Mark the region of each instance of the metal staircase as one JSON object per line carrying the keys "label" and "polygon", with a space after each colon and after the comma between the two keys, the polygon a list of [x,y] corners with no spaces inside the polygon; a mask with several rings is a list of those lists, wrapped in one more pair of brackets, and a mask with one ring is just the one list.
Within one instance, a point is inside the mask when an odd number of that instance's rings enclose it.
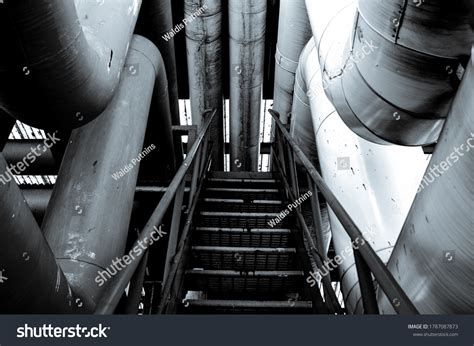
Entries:
{"label": "metal staircase", "polygon": [[[158,283],[158,295],[153,289],[149,297],[150,313],[166,314],[185,313],[303,313],[342,314],[347,313],[339,302],[330,276],[323,275],[319,284],[312,287],[307,282],[308,275],[324,268],[323,262],[327,257],[322,248],[322,240],[318,231],[313,235],[300,207],[293,208],[280,222],[271,225],[270,220],[274,220],[290,203],[295,204],[303,190],[312,192],[310,201],[313,228],[321,231],[320,193],[338,219],[353,242],[361,245],[353,249],[364,311],[368,314],[378,314],[375,278],[378,290],[383,291],[397,313],[418,314],[414,305],[367,241],[360,230],[315,168],[295,142],[279,119],[279,114],[270,110],[278,129],[272,148],[274,173],[242,172],[210,172],[213,143],[209,141],[209,128],[217,110],[208,110],[204,116],[206,120],[198,135],[195,126],[180,126],[177,130],[181,136],[186,131],[189,137],[187,155],[143,229],[138,235],[133,248],[146,244],[155,232],[157,225],[162,225],[168,212],[172,216],[168,226],[169,234],[162,281]],[[108,285],[94,313],[106,314],[115,312],[129,284],[128,296],[124,304],[126,313],[137,313],[137,307],[141,299],[150,245]]]}
{"label": "metal staircase", "polygon": [[187,294],[178,312],[187,313],[313,313],[313,304],[306,285],[302,262],[298,257],[296,236],[294,231],[295,219],[290,215],[271,228],[269,221],[277,217],[288,203],[277,174],[267,173],[233,172],[213,172],[206,181],[195,217],[191,253],[185,273],[184,290]]}

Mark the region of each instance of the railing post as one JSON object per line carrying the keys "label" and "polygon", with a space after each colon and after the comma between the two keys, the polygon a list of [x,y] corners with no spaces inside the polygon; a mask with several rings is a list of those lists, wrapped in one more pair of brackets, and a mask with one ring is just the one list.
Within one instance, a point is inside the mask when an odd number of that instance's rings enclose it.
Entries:
{"label": "railing post", "polygon": [[149,252],[147,250],[146,252],[141,260],[140,264],[137,270],[134,274],[130,282],[130,285],[127,302],[126,301],[125,314],[131,314],[136,315],[137,313],[141,298],[141,294],[146,272],[146,267],[147,265]]}
{"label": "railing post", "polygon": [[176,253],[176,251],[179,235],[181,221],[182,211],[186,180],[184,178],[177,191],[175,198],[173,210],[171,227],[169,237],[167,252],[165,263],[163,278],[162,290],[164,286],[166,278],[167,278],[169,273],[169,269],[171,265],[171,261]]}
{"label": "railing post", "polygon": [[299,194],[299,190],[297,176],[295,159],[293,153],[293,149],[289,146],[287,147],[288,155],[288,168],[290,175],[290,179],[292,191],[295,197],[298,198]]}
{"label": "railing post", "polygon": [[310,176],[306,173],[308,187],[312,194],[310,200],[312,210],[313,218],[313,224],[315,231],[316,240],[316,244],[321,255],[326,260],[327,256],[324,245],[323,232],[322,216],[321,214],[320,205],[317,186],[315,185]]}
{"label": "railing post", "polygon": [[359,283],[363,305],[365,314],[379,314],[379,311],[377,302],[375,289],[373,284],[372,275],[368,266],[358,250],[354,249],[354,253],[355,263],[358,275]]}

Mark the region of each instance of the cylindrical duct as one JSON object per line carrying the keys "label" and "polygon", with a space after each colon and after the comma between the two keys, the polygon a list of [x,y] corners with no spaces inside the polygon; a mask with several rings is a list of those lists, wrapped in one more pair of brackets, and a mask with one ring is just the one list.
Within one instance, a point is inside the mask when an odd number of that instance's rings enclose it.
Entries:
{"label": "cylindrical duct", "polygon": [[[307,157],[312,161],[315,166],[318,166],[318,160],[312,119],[309,99],[308,94],[307,78],[310,78],[311,69],[307,68],[309,64],[308,61],[308,54],[312,52],[310,48],[303,50],[300,57],[294,84],[294,94],[291,111],[292,117],[290,128],[290,133]],[[314,47],[314,42],[308,45]]]}
{"label": "cylindrical duct", "polygon": [[176,62],[175,53],[174,30],[172,14],[172,7],[171,0],[143,0],[143,3],[139,19],[140,29],[139,33],[149,39],[158,47],[163,59],[168,82],[169,104],[170,106],[172,125],[180,125],[179,100],[178,91]]}
{"label": "cylindrical duct", "polygon": [[[83,297],[88,297],[95,305],[106,285],[100,279],[113,275],[112,262],[124,254],[140,160],[147,160],[146,155],[152,148],[142,151],[143,142],[156,74],[160,69],[164,71],[163,62],[157,49],[151,42],[140,36],[134,36],[126,64],[135,68],[123,74],[116,95],[102,116],[82,128],[73,131],[43,223],[43,230],[60,265],[74,290]],[[109,269],[109,273],[104,275],[105,269]]]}
{"label": "cylindrical duct", "polygon": [[140,7],[142,0],[127,0],[107,1],[85,0],[67,1],[59,0],[7,1],[0,6],[0,40],[3,52],[0,56],[0,108],[21,121],[39,128],[72,128],[82,126],[97,117],[106,107],[112,98],[117,87]]}
{"label": "cylindrical duct", "polygon": [[[468,314],[474,312],[474,299],[472,293],[472,280],[474,276],[472,261],[474,218],[472,211],[474,181],[472,173],[474,165],[473,155],[474,151],[474,118],[472,114],[474,107],[474,67],[472,59],[468,66],[461,85],[448,116],[447,121],[421,184],[419,190],[388,264],[389,269],[420,312],[424,314]],[[393,313],[393,308],[384,295],[380,301],[382,313]]]}
{"label": "cylindrical duct", "polygon": [[13,313],[70,313],[85,312],[87,308],[87,302],[75,297],[62,271],[57,265],[54,255],[39,228],[19,188],[7,170],[7,163],[0,153],[0,220],[1,224],[0,239],[0,313],[4,314]]}
{"label": "cylindrical duct", "polygon": [[229,0],[230,64],[230,167],[232,171],[258,171],[260,118],[263,80],[267,2],[259,0]]}
{"label": "cylindrical duct", "polygon": [[[360,229],[364,232],[367,240],[383,261],[387,262],[413,199],[427,163],[421,148],[410,148],[375,144],[359,137],[346,126],[324,92],[321,74],[318,64],[317,51],[312,39],[305,49],[311,50],[306,59],[306,67],[313,124],[315,130],[316,146],[323,178]],[[330,219],[333,241],[336,253],[343,259],[339,269],[347,309],[349,313],[361,312],[362,306],[358,278],[353,255],[351,241],[334,213],[330,210]]]}
{"label": "cylindrical duct", "polygon": [[[437,141],[453,97],[459,84],[458,74],[462,60],[468,56],[473,34],[468,22],[472,9],[472,2],[458,1],[449,4],[442,0],[426,2],[405,1],[401,2],[364,0],[359,1],[359,10],[355,11],[355,0],[341,0],[330,3],[324,0],[306,0],[309,15],[317,45],[326,92],[344,121],[352,130],[365,139],[378,143],[386,142],[412,146],[432,144]],[[341,34],[341,28],[350,26],[352,33]]]}
{"label": "cylindrical duct", "polygon": [[311,28],[306,9],[305,0],[281,0],[280,5],[280,11],[277,48],[276,55],[274,95],[273,104],[273,109],[279,112],[281,121],[285,124],[288,122],[288,113],[290,113],[292,107],[295,78],[299,57],[305,45],[312,36]]}
{"label": "cylindrical duct", "polygon": [[222,5],[221,0],[209,0],[204,3],[200,0],[185,0],[186,39],[189,85],[191,104],[191,112],[193,119],[193,124],[200,128],[204,121],[203,116],[207,109],[216,109],[216,115],[210,129],[210,139],[214,142],[212,159],[214,170],[223,170],[224,164],[223,108],[222,75]]}

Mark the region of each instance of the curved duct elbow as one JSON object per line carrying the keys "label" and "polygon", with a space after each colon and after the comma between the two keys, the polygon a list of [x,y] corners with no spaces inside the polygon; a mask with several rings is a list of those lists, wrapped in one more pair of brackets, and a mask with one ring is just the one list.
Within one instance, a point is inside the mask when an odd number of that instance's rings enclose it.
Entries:
{"label": "curved duct elbow", "polygon": [[117,87],[142,0],[122,0],[110,2],[87,0],[66,1],[58,0],[47,0],[29,1],[21,0],[8,2],[0,7],[0,40],[3,52],[0,56],[0,108],[19,120],[35,127],[53,129],[68,129],[81,126],[89,122],[102,113],[112,98]]}
{"label": "curved duct elbow", "polygon": [[[421,148],[409,148],[392,145],[388,146],[376,144],[361,138],[347,127],[324,92],[323,81],[318,62],[317,51],[314,40],[310,40],[302,54],[307,85],[316,145],[322,176],[343,206],[350,215],[383,262],[387,263],[413,199],[427,164]],[[334,213],[330,209],[329,216],[334,247],[341,263],[339,269],[347,310],[351,313],[359,313],[362,309],[361,298],[354,258],[352,253],[353,245],[349,237]],[[327,276],[332,268],[327,264],[327,273],[321,272]],[[299,122],[301,118],[294,118]]]}
{"label": "curved duct elbow", "polygon": [[346,124],[361,137],[376,143],[392,143],[411,146],[427,145],[437,141],[452,101],[459,84],[458,67],[467,60],[473,35],[469,22],[473,6],[465,0],[449,4],[440,0],[419,3],[408,1],[398,3],[389,1],[377,2],[370,0],[360,0],[358,11],[354,0],[340,0],[328,5],[326,0],[306,0],[310,19],[317,44],[326,92]]}

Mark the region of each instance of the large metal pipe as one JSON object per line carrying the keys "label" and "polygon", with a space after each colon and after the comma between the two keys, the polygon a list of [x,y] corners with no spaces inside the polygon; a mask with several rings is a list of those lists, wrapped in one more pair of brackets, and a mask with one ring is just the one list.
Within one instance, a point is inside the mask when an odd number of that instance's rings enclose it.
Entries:
{"label": "large metal pipe", "polygon": [[184,6],[186,22],[186,40],[189,86],[193,123],[199,130],[204,122],[203,116],[208,108],[217,110],[210,132],[211,139],[214,143],[212,160],[214,170],[223,170],[224,164],[223,106],[222,73],[222,0],[207,0],[203,6],[203,0],[185,0]]}
{"label": "large metal pipe", "polygon": [[230,48],[229,52],[230,62],[230,167],[232,171],[258,171],[260,119],[262,94],[264,59],[267,2],[259,0],[229,0],[229,20]]}
{"label": "large metal pipe", "polygon": [[[474,312],[474,299],[472,293],[472,279],[474,275],[472,260],[474,217],[472,213],[473,196],[474,138],[474,118],[472,114],[474,107],[474,99],[472,95],[474,88],[474,67],[472,57],[459,90],[455,98],[444,128],[420,187],[388,264],[390,270],[421,313],[428,314],[465,314]],[[382,313],[394,313],[387,299],[383,296],[379,299]]]}
{"label": "large metal pipe", "polygon": [[[330,5],[326,0],[306,0],[314,36],[317,42],[319,58],[327,95],[333,103],[344,121],[351,129],[365,139],[378,143],[386,142],[411,146],[432,144],[437,141],[459,82],[457,71],[461,62],[468,57],[473,35],[469,22],[473,6],[472,1],[458,1],[448,4],[442,0],[426,2],[407,1],[403,2],[360,0],[357,12],[354,0],[333,1]],[[346,30],[350,24],[352,30]]]}
{"label": "large metal pipe", "polygon": [[[367,240],[383,261],[387,262],[414,197],[423,173],[427,164],[422,149],[374,144],[358,136],[347,127],[324,92],[315,43],[312,39],[301,55],[308,57],[304,61],[309,92],[310,103],[319,161],[323,178],[360,229],[366,233]],[[339,270],[347,309],[350,313],[361,312],[362,305],[357,273],[350,239],[334,213],[330,210],[330,221],[334,246],[337,255],[343,258]]]}
{"label": "large metal pipe", "polygon": [[87,302],[76,298],[71,289],[62,271],[58,266],[53,253],[36,222],[18,186],[11,178],[7,172],[7,164],[2,154],[0,154],[0,220],[1,224],[0,239],[0,313],[71,313],[86,312]]}
{"label": "large metal pipe", "polygon": [[[307,80],[310,81],[311,74],[311,69],[308,69],[308,54],[311,53],[311,49],[302,49],[296,73],[296,77],[294,83],[294,92],[291,111],[292,119],[290,125],[290,133],[305,154],[315,166],[319,166],[315,138],[308,92]],[[280,119],[282,116],[280,113]],[[305,42],[307,43],[309,39]]]}
{"label": "large metal pipe", "polygon": [[279,112],[282,123],[288,123],[288,115],[292,108],[295,78],[299,57],[305,45],[312,36],[311,28],[305,4],[305,0],[280,0],[280,13],[278,31],[278,38],[276,54],[275,77],[273,109]]}
{"label": "large metal pipe", "polygon": [[[151,42],[140,36],[134,35],[126,65],[139,66],[139,73],[124,73],[115,96],[102,116],[87,125],[73,131],[43,223],[43,230],[60,265],[74,290],[82,297],[87,297],[95,304],[106,286],[96,280],[98,273],[112,265],[113,260],[124,255],[140,159],[146,160],[141,153],[150,105],[153,94],[153,88],[158,71],[164,71],[163,62],[157,49]],[[160,76],[165,79],[165,72]],[[121,169],[124,174],[117,174]]]}
{"label": "large metal pipe", "polygon": [[168,82],[169,104],[170,106],[172,125],[180,125],[179,101],[178,92],[177,73],[175,51],[174,32],[171,0],[144,0],[140,14],[139,21],[140,29],[140,34],[149,39],[158,47],[163,59]]}
{"label": "large metal pipe", "polygon": [[43,128],[74,128],[84,125],[102,113],[112,98],[117,87],[126,56],[130,39],[133,32],[142,0],[127,0],[107,1],[85,0],[67,1],[59,0],[7,1],[0,6],[0,40],[3,52],[0,56],[0,108],[19,120],[33,126]]}

